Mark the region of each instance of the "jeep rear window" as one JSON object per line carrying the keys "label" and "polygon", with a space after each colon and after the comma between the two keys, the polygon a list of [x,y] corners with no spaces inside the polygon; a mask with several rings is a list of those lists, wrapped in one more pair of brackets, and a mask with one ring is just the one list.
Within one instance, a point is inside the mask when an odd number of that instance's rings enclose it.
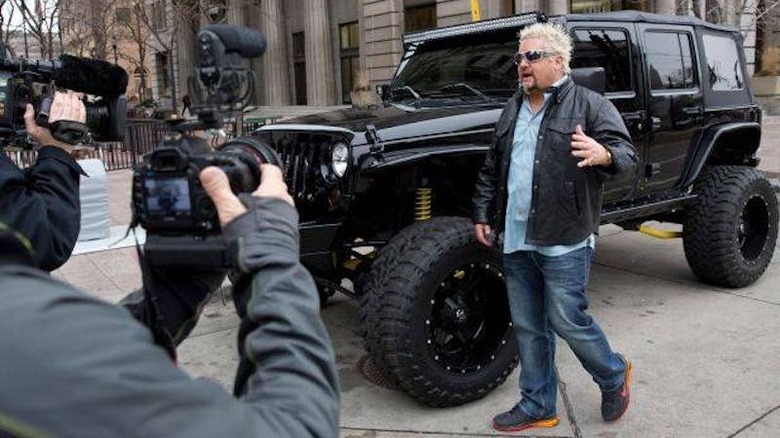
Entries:
{"label": "jeep rear window", "polygon": [[707,66],[707,75],[712,91],[730,91],[743,89],[744,85],[740,60],[736,43],[733,38],[727,36],[715,35],[703,33],[703,42]]}
{"label": "jeep rear window", "polygon": [[652,90],[684,89],[695,88],[697,84],[692,55],[692,43],[690,35],[686,33],[659,31],[646,31],[645,36],[646,55],[649,81]]}
{"label": "jeep rear window", "polygon": [[429,42],[423,44],[415,50],[411,50],[406,53],[392,84],[392,88],[410,87],[424,97],[430,97],[441,91],[442,87],[460,83],[466,84],[488,95],[496,95],[511,96],[517,88],[517,76],[516,67],[513,62],[513,56],[517,50],[517,40],[509,37],[506,41],[470,43],[464,40],[441,42]]}
{"label": "jeep rear window", "polygon": [[573,40],[573,54],[571,62],[571,68],[592,67],[604,67],[606,75],[606,92],[619,92],[632,91],[631,76],[631,61],[628,37],[625,32],[618,30],[590,29],[575,29],[572,34]]}

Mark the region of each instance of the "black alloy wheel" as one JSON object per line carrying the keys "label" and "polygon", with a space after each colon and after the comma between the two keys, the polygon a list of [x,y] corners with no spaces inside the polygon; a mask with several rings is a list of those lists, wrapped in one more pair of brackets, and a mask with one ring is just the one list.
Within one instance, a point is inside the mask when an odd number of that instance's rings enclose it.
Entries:
{"label": "black alloy wheel", "polygon": [[509,309],[501,268],[488,263],[470,263],[453,270],[440,284],[431,303],[431,316],[426,321],[427,342],[431,347],[434,360],[448,371],[463,374],[478,371],[495,359],[493,352],[507,341],[507,326],[512,324],[507,321],[505,309]]}

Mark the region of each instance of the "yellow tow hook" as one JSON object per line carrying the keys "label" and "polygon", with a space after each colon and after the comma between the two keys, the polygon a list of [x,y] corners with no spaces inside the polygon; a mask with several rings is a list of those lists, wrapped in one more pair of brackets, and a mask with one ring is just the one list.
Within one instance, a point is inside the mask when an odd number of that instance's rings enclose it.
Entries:
{"label": "yellow tow hook", "polygon": [[661,239],[669,239],[678,238],[682,237],[682,231],[660,230],[643,224],[639,227],[638,231],[647,235]]}

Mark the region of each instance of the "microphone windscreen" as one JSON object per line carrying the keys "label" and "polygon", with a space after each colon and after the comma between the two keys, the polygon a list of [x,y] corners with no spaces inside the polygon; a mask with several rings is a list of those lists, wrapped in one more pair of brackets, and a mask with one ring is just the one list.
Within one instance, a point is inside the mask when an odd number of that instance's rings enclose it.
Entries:
{"label": "microphone windscreen", "polygon": [[225,48],[226,52],[237,52],[244,58],[252,58],[262,56],[267,47],[267,41],[263,34],[256,29],[240,26],[225,24],[214,24],[203,27],[202,30],[212,32],[218,36]]}
{"label": "microphone windscreen", "polygon": [[58,86],[96,96],[117,96],[125,93],[128,82],[128,76],[125,70],[119,66],[105,61],[77,57],[63,54],[60,58],[60,67],[54,71],[53,77]]}

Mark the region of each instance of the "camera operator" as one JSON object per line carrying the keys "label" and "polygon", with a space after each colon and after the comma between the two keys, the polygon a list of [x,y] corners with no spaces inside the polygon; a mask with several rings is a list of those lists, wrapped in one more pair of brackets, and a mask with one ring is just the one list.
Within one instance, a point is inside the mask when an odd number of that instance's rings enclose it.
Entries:
{"label": "camera operator", "polygon": [[[61,266],[70,256],[78,236],[80,225],[79,178],[84,172],[71,155],[73,146],[55,139],[48,129],[38,126],[34,119],[35,114],[32,105],[28,104],[24,116],[26,131],[41,146],[36,163],[30,168],[23,170],[18,168],[4,153],[0,153],[0,220],[26,237],[32,244],[36,266],[48,272]],[[75,92],[56,92],[51,106],[49,121],[53,123],[58,120],[85,121],[87,111]]]}
{"label": "camera operator", "polygon": [[[335,356],[319,314],[318,295],[312,278],[299,262],[298,217],[278,167],[263,165],[261,183],[253,194],[233,195],[224,171],[211,166],[200,172],[201,183],[216,207],[225,240],[237,249],[231,256],[237,269],[233,295],[242,322],[239,332],[240,362],[234,398],[211,382],[192,379],[175,367],[149,330],[137,323],[125,309],[95,299],[29,266],[32,261],[25,245],[8,230],[0,231],[0,248],[9,248],[0,267],[0,289],[4,301],[0,309],[0,409],[0,435],[103,436],[290,436],[338,436],[339,389]],[[162,324],[174,343],[180,342],[195,323],[201,303],[221,283],[225,273],[217,271],[194,272],[190,269],[145,269],[143,297],[154,304],[142,318]]]}

